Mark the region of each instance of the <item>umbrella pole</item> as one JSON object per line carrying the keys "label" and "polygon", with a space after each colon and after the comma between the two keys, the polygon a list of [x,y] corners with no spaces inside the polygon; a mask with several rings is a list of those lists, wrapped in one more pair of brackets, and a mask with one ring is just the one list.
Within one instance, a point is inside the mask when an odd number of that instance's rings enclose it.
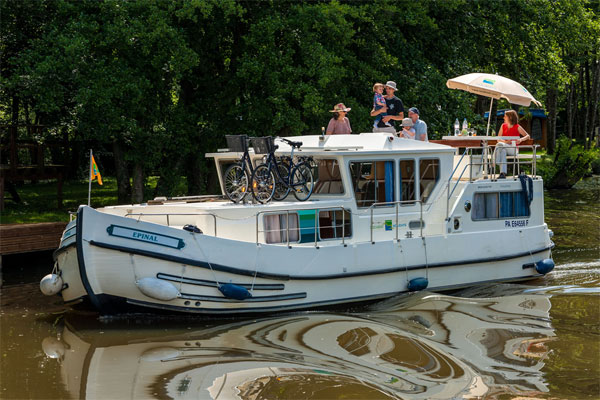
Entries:
{"label": "umbrella pole", "polygon": [[488,115],[488,122],[486,132],[486,136],[489,136],[489,132],[491,116],[492,109],[493,103],[494,98],[491,98],[490,109]]}

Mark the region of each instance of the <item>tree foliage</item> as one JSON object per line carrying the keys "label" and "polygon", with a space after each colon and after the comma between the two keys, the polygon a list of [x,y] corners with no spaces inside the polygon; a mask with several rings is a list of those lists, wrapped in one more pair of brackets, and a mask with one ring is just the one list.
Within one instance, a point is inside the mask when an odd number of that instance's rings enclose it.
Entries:
{"label": "tree foliage", "polygon": [[396,80],[405,107],[418,106],[433,139],[446,133],[457,116],[484,125],[480,113],[486,100],[463,92],[446,89],[446,79],[475,71],[498,73],[520,82],[544,103],[548,102],[549,120],[570,136],[592,138],[599,123],[598,104],[600,97],[600,31],[598,3],[585,0],[432,0],[418,3],[391,1],[250,2],[230,0],[103,0],[4,0],[0,3],[1,35],[0,119],[5,123],[39,123],[66,131],[72,142],[92,144],[114,163],[122,200],[129,200],[129,179],[133,178],[133,200],[139,201],[146,175],[158,174],[160,178],[155,194],[172,195],[180,176],[187,177],[188,192],[195,194],[215,187],[214,172],[202,155],[224,145],[223,134],[247,133],[254,136],[316,134],[330,117],[328,110],[339,101],[353,108],[349,115],[355,132],[371,130],[372,83]]}

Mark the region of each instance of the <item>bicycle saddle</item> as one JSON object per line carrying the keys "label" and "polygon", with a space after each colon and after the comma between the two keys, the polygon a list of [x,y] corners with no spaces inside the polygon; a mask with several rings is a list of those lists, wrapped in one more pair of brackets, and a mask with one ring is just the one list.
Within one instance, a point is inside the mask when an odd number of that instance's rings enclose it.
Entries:
{"label": "bicycle saddle", "polygon": [[288,144],[293,147],[298,149],[302,146],[302,142],[295,142],[284,138],[280,138],[280,139]]}

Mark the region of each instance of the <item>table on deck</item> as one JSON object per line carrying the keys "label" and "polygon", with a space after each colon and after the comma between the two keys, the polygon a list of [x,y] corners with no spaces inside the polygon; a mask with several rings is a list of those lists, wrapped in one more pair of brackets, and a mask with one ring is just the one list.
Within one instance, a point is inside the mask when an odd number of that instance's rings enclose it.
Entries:
{"label": "table on deck", "polygon": [[[489,147],[497,144],[498,140],[515,141],[521,137],[513,136],[443,136],[441,140],[431,140],[429,142],[441,144],[457,148],[483,148],[483,159],[486,160],[489,158]],[[531,145],[534,143],[533,139],[529,139],[520,143],[523,145]],[[483,172],[486,176],[488,172],[487,166],[487,162],[484,162],[483,167]]]}

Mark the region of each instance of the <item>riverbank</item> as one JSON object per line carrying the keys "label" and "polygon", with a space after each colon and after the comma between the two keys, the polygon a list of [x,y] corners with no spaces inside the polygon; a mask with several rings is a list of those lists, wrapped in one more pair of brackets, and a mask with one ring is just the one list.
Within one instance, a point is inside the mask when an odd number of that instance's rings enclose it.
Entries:
{"label": "riverbank", "polygon": [[[17,191],[21,199],[21,203],[17,203],[7,194],[5,204],[5,208],[0,218],[0,224],[17,224],[51,222],[69,222],[69,212],[75,212],[81,204],[87,204],[89,182],[82,180],[65,181],[63,188],[63,205],[62,209],[57,208],[56,201],[56,181],[46,181],[33,184],[29,183],[17,186]],[[96,182],[92,182],[91,201],[91,206],[95,208],[119,204],[117,194],[117,182],[115,177],[103,177],[103,186]],[[158,177],[148,177],[144,192],[144,200],[153,199]]]}

